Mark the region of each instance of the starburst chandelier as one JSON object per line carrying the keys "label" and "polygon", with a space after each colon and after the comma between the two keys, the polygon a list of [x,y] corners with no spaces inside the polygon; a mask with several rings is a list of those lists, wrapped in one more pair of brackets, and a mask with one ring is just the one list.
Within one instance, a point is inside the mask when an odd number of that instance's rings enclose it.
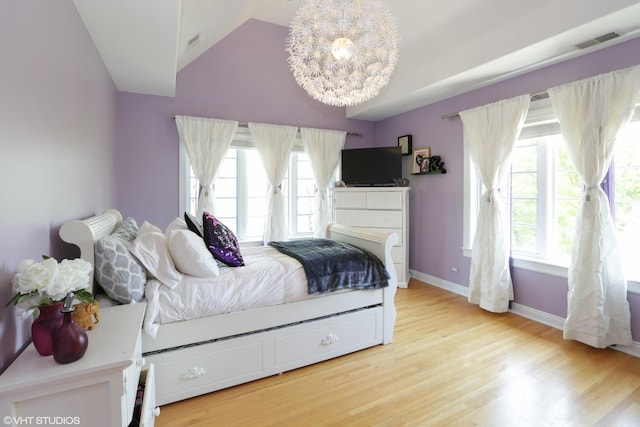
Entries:
{"label": "starburst chandelier", "polygon": [[311,97],[323,103],[336,106],[349,106],[358,104],[373,98],[389,81],[398,59],[396,23],[387,6],[380,0],[308,0],[297,12],[291,23],[291,30],[287,41],[288,61],[296,82],[309,93]]}

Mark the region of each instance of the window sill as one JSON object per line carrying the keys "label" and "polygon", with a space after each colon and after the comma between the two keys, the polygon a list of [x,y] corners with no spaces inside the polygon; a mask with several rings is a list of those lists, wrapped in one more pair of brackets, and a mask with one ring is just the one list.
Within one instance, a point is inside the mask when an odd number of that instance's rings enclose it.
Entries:
{"label": "window sill", "polygon": [[[556,277],[568,278],[568,271],[567,267],[535,259],[522,257],[512,257],[512,267],[525,270],[532,271]],[[640,294],[640,282],[633,280],[627,280],[627,289],[628,293],[636,294]],[[463,255],[469,259],[471,256],[471,249],[463,249]]]}

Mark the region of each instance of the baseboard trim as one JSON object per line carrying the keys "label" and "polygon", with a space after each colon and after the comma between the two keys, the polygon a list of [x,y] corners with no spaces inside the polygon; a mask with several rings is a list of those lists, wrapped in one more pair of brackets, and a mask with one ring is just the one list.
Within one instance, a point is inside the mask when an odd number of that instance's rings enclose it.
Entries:
{"label": "baseboard trim", "polygon": [[516,303],[512,302],[509,312],[528,319],[533,320],[551,327],[561,330],[563,329],[565,319],[561,317],[557,316],[535,309]]}
{"label": "baseboard trim", "polygon": [[[509,312],[517,315],[543,324],[559,330],[563,329],[565,319],[533,308],[516,303],[512,303]],[[468,287],[451,282],[423,273],[414,270],[410,270],[410,276],[426,283],[468,298]],[[619,345],[611,346],[612,349],[640,358],[640,342],[634,340],[631,346],[623,346]]]}
{"label": "baseboard trim", "polygon": [[465,297],[468,297],[468,287],[464,286],[451,282],[423,273],[413,270],[409,270],[410,276],[428,284],[441,288]]}

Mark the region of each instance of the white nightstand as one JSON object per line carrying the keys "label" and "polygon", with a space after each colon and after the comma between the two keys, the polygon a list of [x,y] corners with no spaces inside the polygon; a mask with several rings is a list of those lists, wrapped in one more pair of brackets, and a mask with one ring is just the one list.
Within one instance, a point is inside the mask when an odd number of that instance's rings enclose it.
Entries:
{"label": "white nightstand", "polygon": [[146,304],[140,303],[101,308],[100,319],[93,331],[87,331],[89,342],[88,348],[83,358],[70,364],[57,364],[51,356],[44,357],[38,354],[32,344],[28,346],[0,377],[0,414],[3,418],[3,425],[39,425],[127,426],[131,420],[142,369],[145,368],[145,392],[141,425],[152,425],[156,414],[153,365],[145,366],[141,353],[141,329]]}

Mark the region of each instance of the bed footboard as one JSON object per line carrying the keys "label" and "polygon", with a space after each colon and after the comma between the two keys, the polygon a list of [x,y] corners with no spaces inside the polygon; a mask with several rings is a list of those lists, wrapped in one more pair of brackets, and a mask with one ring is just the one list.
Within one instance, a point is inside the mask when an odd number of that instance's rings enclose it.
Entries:
{"label": "bed footboard", "polygon": [[377,256],[385,265],[390,276],[389,285],[384,291],[383,303],[384,311],[383,334],[383,344],[391,343],[393,339],[393,333],[396,317],[396,310],[394,300],[397,288],[397,276],[391,254],[391,249],[399,240],[399,236],[395,233],[382,233],[377,231],[331,223],[326,227],[326,236],[327,238],[352,244],[361,248],[368,250]]}

